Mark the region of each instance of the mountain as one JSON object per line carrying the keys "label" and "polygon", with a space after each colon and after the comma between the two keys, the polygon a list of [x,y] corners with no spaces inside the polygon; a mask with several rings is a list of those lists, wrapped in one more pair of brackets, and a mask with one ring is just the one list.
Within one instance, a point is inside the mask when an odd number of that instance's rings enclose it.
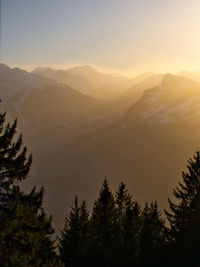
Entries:
{"label": "mountain", "polygon": [[[98,110],[95,114],[100,117],[106,119],[110,122],[120,118],[128,108],[139,100],[142,96],[142,95],[147,89],[152,88],[159,85],[161,82],[163,75],[161,74],[152,74],[151,76],[147,75],[141,75],[135,78],[136,82],[137,81],[136,85],[133,86],[126,92],[119,97],[115,99],[110,103],[110,102],[105,106],[103,110]],[[146,76],[147,78],[144,77]]]}
{"label": "mountain", "polygon": [[47,150],[52,150],[56,147],[64,143],[68,143],[88,131],[93,130],[92,120],[90,120],[91,114],[97,109],[104,106],[104,102],[89,96],[84,95],[78,91],[70,87],[25,71],[17,68],[12,69],[5,65],[0,64],[0,91],[2,103],[1,106],[1,110],[6,110],[8,114],[8,119],[13,120],[16,116],[18,120],[19,129],[23,132],[24,140],[36,156],[40,155]]}
{"label": "mountain", "polygon": [[21,90],[27,88],[28,91],[32,88],[43,88],[47,85],[51,84],[55,84],[56,83],[52,81],[38,76],[32,75],[29,73],[25,71],[18,68],[16,68],[10,69],[7,65],[3,64],[0,64],[0,82],[1,90],[0,92],[4,99],[8,99],[14,95]]}
{"label": "mountain", "polygon": [[74,75],[85,77],[93,77],[91,78],[95,79],[101,76],[103,74],[101,73],[94,68],[88,65],[84,65],[82,66],[78,66],[70,68],[65,71],[68,73],[70,73]]}
{"label": "mountain", "polygon": [[196,81],[200,81],[200,71],[196,72],[188,71],[184,71],[180,72],[176,75],[178,76],[187,77],[185,78],[191,79]]}
{"label": "mountain", "polygon": [[[187,117],[181,115],[185,112],[189,117],[189,110],[191,116],[195,117],[196,114],[194,113],[193,108],[198,100],[199,94],[200,83],[183,77],[178,77],[168,74],[163,77],[161,85],[152,89],[146,90],[143,95],[142,99],[135,105],[134,105],[128,110],[124,116],[124,119],[132,121],[136,119],[142,121],[162,123],[164,124],[170,122],[180,122],[181,119],[185,121]],[[180,117],[178,119],[177,117],[179,113]],[[140,109],[136,109],[139,105]]]}
{"label": "mountain", "polygon": [[[148,74],[143,74],[135,78],[138,82],[135,86],[131,87],[128,91],[112,101],[107,102],[103,109],[98,109],[95,113],[94,111],[93,117],[96,122],[98,122],[99,128],[99,129],[104,127],[119,119],[127,110],[130,106],[137,102],[142,95],[144,91],[148,89],[156,86],[160,84],[163,76],[162,74],[155,74],[148,77]],[[144,79],[145,76],[149,78]]]}
{"label": "mountain", "polygon": [[131,85],[131,80],[123,76],[118,76],[110,74],[106,74],[98,71],[92,67],[91,67],[87,65],[84,66],[80,66],[72,68],[66,70],[67,73],[72,74],[85,79],[91,83],[93,85],[92,90],[88,91],[87,89],[86,94],[92,95],[98,98],[105,99],[112,99],[117,97],[126,91]]}
{"label": "mountain", "polygon": [[146,78],[151,76],[153,73],[145,73],[133,79],[129,79],[121,75],[107,74],[98,71],[92,67],[87,65],[83,66],[79,66],[65,70],[55,70],[48,68],[37,68],[31,72],[40,76],[54,80],[71,86],[83,93],[100,99],[109,100],[118,97],[125,92],[132,86],[140,82]]}
{"label": "mountain", "polygon": [[[166,207],[167,203],[167,197],[171,195],[172,189],[177,183],[184,168],[186,160],[193,155],[194,152],[200,148],[200,83],[188,79],[167,74],[163,78],[161,84],[145,91],[140,99],[129,108],[119,119],[103,129],[99,130],[94,133],[80,138],[75,142],[58,150],[55,154],[43,159],[42,164],[50,167],[39,175],[44,183],[47,176],[51,201],[55,206],[49,208],[55,211],[58,219],[62,217],[63,201],[69,205],[77,191],[81,199],[88,199],[91,201],[97,197],[97,189],[103,179],[106,175],[113,187],[122,180],[127,183],[128,187],[135,198],[141,201],[150,200],[158,200],[162,207]],[[67,191],[63,186],[68,185]],[[54,177],[58,177],[55,184]],[[59,193],[60,199],[56,198]],[[41,170],[40,166],[37,167]]]}
{"label": "mountain", "polygon": [[93,86],[93,84],[91,83],[83,77],[66,72],[68,71],[62,70],[56,70],[49,68],[42,68],[40,67],[33,70],[32,73],[37,75],[40,77],[45,77],[43,78],[51,79],[59,83],[62,83],[77,89],[78,90],[83,93],[87,93],[87,90],[92,90]]}

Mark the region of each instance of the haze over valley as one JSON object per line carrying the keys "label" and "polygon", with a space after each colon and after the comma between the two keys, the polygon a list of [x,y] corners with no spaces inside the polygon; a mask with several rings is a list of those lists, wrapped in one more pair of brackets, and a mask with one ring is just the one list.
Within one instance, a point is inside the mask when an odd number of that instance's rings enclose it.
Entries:
{"label": "haze over valley", "polygon": [[200,74],[192,72],[181,72],[176,75],[168,74],[145,73],[133,78],[129,78],[102,73],[89,66],[75,67],[65,71],[61,71],[39,68],[30,72],[0,64],[0,75],[1,111],[7,111],[8,120],[12,121],[16,116],[18,120],[18,132],[22,132],[24,142],[28,147],[29,151],[33,153],[34,159],[29,181],[25,185],[26,189],[35,184],[39,186],[44,185],[46,190],[45,204],[48,211],[55,215],[55,224],[61,226],[63,219],[64,209],[72,203],[75,193],[78,193],[81,199],[87,199],[91,204],[97,194],[97,187],[106,175],[113,186],[122,181],[126,182],[132,194],[141,201],[157,199],[162,207],[166,207],[167,199],[179,179],[187,159],[200,147],[199,133],[200,129]]}

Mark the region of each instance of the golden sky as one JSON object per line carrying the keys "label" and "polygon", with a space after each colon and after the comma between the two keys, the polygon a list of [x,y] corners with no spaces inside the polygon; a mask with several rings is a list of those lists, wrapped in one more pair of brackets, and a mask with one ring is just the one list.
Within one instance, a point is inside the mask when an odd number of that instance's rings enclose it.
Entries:
{"label": "golden sky", "polygon": [[146,71],[175,73],[182,70],[200,71],[200,0],[194,0],[122,0],[61,0],[57,1],[53,0],[20,0],[16,1],[2,0],[2,40],[1,61],[11,66],[16,66],[30,70],[38,66],[47,66],[59,69],[65,69],[74,65],[89,64],[103,71],[118,72],[131,76]]}

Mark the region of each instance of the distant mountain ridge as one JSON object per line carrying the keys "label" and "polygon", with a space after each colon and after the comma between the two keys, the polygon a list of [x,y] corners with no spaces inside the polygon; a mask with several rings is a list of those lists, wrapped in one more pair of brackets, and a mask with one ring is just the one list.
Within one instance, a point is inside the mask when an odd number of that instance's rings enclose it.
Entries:
{"label": "distant mountain ridge", "polygon": [[[170,74],[163,75],[162,83],[157,87],[145,91],[143,97],[138,101],[137,105],[134,105],[125,113],[124,118],[133,121],[133,118],[138,114],[140,120],[151,122],[168,123],[183,120],[187,118],[181,116],[176,119],[177,112],[188,113],[193,107],[195,100],[199,101],[200,91],[200,82],[193,81],[184,77],[180,77],[174,76]],[[136,107],[140,104],[140,106],[143,106],[141,110],[145,110],[143,114],[140,110],[136,111]],[[143,103],[141,104],[141,100]]]}
{"label": "distant mountain ridge", "polygon": [[56,70],[48,68],[37,68],[31,72],[33,73],[46,78],[52,79],[59,82],[69,85],[77,89],[81,92],[88,95],[98,98],[106,100],[113,99],[119,96],[124,93],[132,86],[153,75],[153,73],[145,73],[133,79],[129,79],[123,76],[119,75],[118,76],[110,74],[106,74],[98,71],[94,68],[90,66],[87,65],[83,66],[79,66],[75,67],[65,70]]}
{"label": "distant mountain ridge", "polygon": [[193,71],[195,72],[189,71],[182,71],[178,73],[177,72],[177,76],[182,76],[187,78],[190,79],[197,81],[200,81],[200,71]]}
{"label": "distant mountain ridge", "polygon": [[[69,86],[57,82],[16,68],[12,69],[5,65],[0,64],[0,97],[2,101],[1,106],[1,110],[6,110],[8,113],[8,119],[13,121],[17,116],[19,123],[19,127],[23,132],[25,141],[36,154],[41,154],[42,150],[52,143],[51,147],[68,142],[86,131],[87,132],[90,127],[94,127],[90,123],[90,116],[95,110],[104,106],[104,102],[83,94]],[[57,142],[53,142],[50,140],[56,139],[57,137]]]}
{"label": "distant mountain ridge", "polygon": [[27,89],[34,88],[39,88],[41,89],[50,84],[55,84],[55,82],[51,80],[47,79],[42,78],[44,77],[37,76],[26,71],[22,70],[18,68],[11,68],[4,64],[0,64],[0,78],[1,94],[3,94],[3,97],[9,98],[11,97],[19,91],[24,88],[27,87]]}
{"label": "distant mountain ridge", "polygon": [[80,91],[84,93],[86,93],[85,90],[85,88],[92,89],[92,85],[90,82],[83,78],[66,72],[65,70],[54,70],[50,68],[43,68],[39,67],[32,71],[32,73],[38,75],[39,77],[43,77],[45,78],[54,80],[54,81],[68,85],[78,89]]}

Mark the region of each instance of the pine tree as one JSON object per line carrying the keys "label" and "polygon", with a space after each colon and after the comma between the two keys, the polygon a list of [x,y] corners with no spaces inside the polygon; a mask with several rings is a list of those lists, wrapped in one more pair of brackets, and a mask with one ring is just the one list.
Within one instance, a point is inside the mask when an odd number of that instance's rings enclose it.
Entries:
{"label": "pine tree", "polygon": [[115,201],[117,210],[118,218],[119,223],[122,224],[123,218],[124,218],[127,207],[131,205],[132,201],[132,196],[129,194],[127,188],[126,190],[126,185],[122,182],[121,182],[118,188],[118,189],[115,194]]}
{"label": "pine tree", "polygon": [[170,223],[170,231],[169,238],[171,246],[172,258],[175,266],[199,266],[200,258],[200,192],[200,153],[198,150],[193,158],[188,161],[187,170],[186,172],[182,172],[182,182],[179,182],[179,186],[174,189],[173,193],[176,199],[175,203],[169,199],[169,204],[170,212],[166,211],[165,212]]}
{"label": "pine tree", "polygon": [[0,114],[0,207],[4,208],[9,200],[9,194],[16,182],[20,182],[22,180],[26,179],[29,172],[32,161],[32,155],[30,155],[27,160],[26,153],[27,150],[25,146],[22,150],[22,136],[20,135],[18,139],[15,136],[17,125],[17,121],[16,119],[12,125],[8,123],[5,127],[5,113]]}
{"label": "pine tree", "polygon": [[134,262],[134,256],[137,252],[137,239],[138,225],[140,213],[140,209],[138,204],[137,202],[133,202],[132,197],[128,192],[124,183],[121,183],[118,188],[115,194],[115,200],[117,212],[117,221],[119,225],[119,229],[120,229],[118,236],[119,236],[118,253],[117,255],[121,255],[120,256],[118,260],[118,266],[132,266]]}
{"label": "pine tree", "polygon": [[121,266],[135,266],[136,262],[137,262],[137,258],[139,247],[139,236],[141,224],[141,210],[140,205],[136,202],[130,202],[125,211],[125,215],[122,224],[122,230],[123,242],[122,249],[120,250],[124,251],[124,264]]}
{"label": "pine tree", "polygon": [[4,213],[0,224],[1,242],[0,244],[1,266],[48,266],[52,264],[56,265],[56,255],[54,249],[54,243],[51,238],[51,237],[54,232],[51,225],[51,217],[48,218],[45,214],[42,207],[43,193],[43,188],[37,193],[34,187],[30,194],[25,194],[20,191],[19,187],[15,187],[12,193],[13,201],[9,208]]}
{"label": "pine tree", "polygon": [[158,210],[157,202],[152,202],[149,204],[146,202],[141,215],[141,220],[142,218],[139,239],[139,250],[137,262],[137,266],[149,266],[147,267],[165,266],[166,262],[166,257],[165,234],[166,236],[165,230],[165,226],[164,221],[161,216],[161,214]]}
{"label": "pine tree", "polygon": [[17,121],[15,121],[12,125],[8,124],[5,127],[5,113],[0,115],[0,262],[2,267],[13,266],[57,266],[57,257],[54,251],[54,243],[51,238],[53,231],[51,224],[51,219],[46,216],[42,207],[43,195],[43,189],[36,193],[35,187],[28,195],[22,192],[18,184],[21,181],[27,178],[30,168],[32,160],[32,156],[26,157],[26,147],[22,148],[22,137],[16,138],[15,133],[16,133]]}
{"label": "pine tree", "polygon": [[84,200],[79,208],[78,203],[78,199],[79,198],[75,197],[74,207],[71,210],[69,216],[65,220],[65,225],[63,230],[61,233],[59,248],[61,258],[65,266],[73,267],[89,266],[89,261],[90,239],[90,228],[89,213],[85,202]]}
{"label": "pine tree", "polygon": [[117,222],[117,211],[115,205],[115,201],[108,184],[107,179],[105,179],[103,183],[100,191],[99,198],[95,201],[93,209],[92,218],[92,224],[93,246],[93,266],[117,266],[117,259],[116,254],[117,248],[117,244],[116,240],[118,240],[119,230]]}

